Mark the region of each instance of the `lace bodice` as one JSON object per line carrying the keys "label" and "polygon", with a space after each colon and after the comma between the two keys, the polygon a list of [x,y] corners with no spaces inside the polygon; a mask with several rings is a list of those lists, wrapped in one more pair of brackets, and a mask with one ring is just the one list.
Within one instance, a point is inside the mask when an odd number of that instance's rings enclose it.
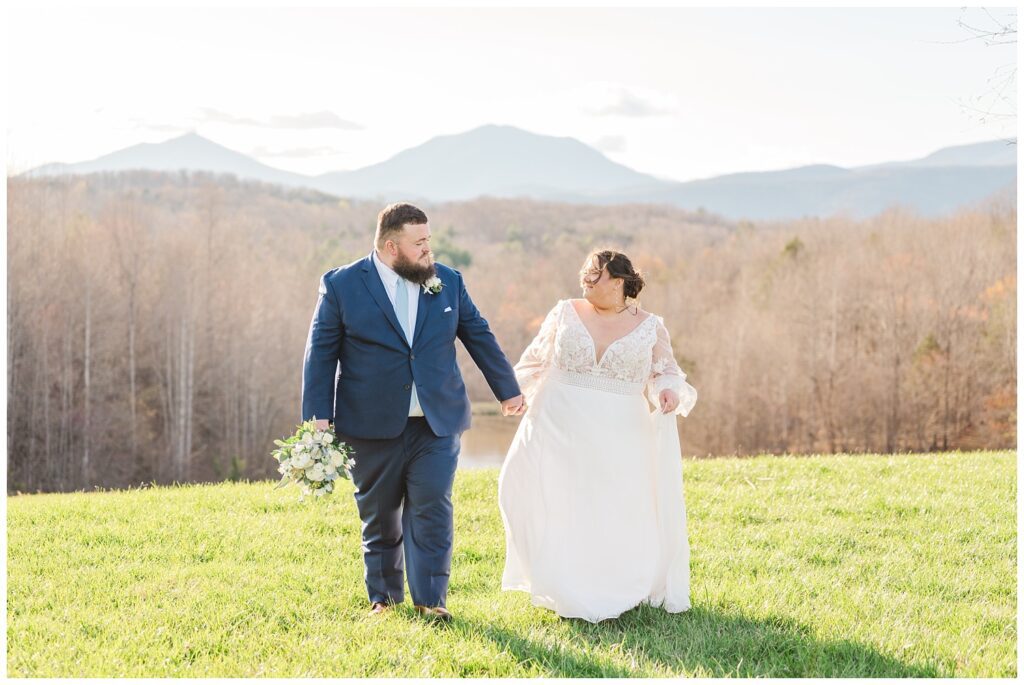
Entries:
{"label": "lace bodice", "polygon": [[608,345],[601,358],[597,360],[595,343],[570,301],[561,299],[547,315],[538,334],[524,352],[515,369],[518,382],[529,402],[548,370],[552,368],[583,375],[646,386],[648,398],[657,406],[659,393],[666,388],[674,390],[681,398],[676,414],[687,416],[697,400],[696,390],[685,381],[686,375],[675,361],[668,332],[661,317],[651,314],[632,330]]}

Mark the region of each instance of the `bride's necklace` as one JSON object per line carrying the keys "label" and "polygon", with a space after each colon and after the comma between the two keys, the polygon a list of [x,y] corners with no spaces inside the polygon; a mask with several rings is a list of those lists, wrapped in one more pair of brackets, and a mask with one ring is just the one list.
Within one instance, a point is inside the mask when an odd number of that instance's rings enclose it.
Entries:
{"label": "bride's necklace", "polygon": [[[615,309],[614,314],[617,315],[629,309],[629,305],[624,303],[623,302],[623,307]],[[608,316],[607,314],[603,314],[601,308],[594,306],[595,312],[600,316]],[[632,314],[636,315],[637,311]]]}

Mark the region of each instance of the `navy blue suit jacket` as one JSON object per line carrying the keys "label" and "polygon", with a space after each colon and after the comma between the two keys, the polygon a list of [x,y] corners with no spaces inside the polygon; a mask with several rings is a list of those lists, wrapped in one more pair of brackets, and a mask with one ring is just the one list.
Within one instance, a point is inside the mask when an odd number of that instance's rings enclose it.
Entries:
{"label": "navy blue suit jacket", "polygon": [[306,342],[302,389],[302,420],[332,418],[338,432],[357,438],[376,439],[397,437],[406,426],[413,382],[426,419],[435,435],[446,436],[462,432],[470,427],[470,404],[456,360],[455,338],[461,340],[497,398],[502,401],[521,394],[512,368],[486,322],[470,298],[458,270],[436,263],[437,274],[444,286],[439,294],[420,293],[412,347],[408,344],[376,268],[369,256],[325,273],[319,282],[319,296]]}

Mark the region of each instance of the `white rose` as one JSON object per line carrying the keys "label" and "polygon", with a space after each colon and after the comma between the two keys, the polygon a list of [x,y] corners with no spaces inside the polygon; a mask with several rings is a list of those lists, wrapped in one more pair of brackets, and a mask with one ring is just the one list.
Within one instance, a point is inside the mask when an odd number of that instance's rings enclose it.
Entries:
{"label": "white rose", "polygon": [[328,463],[324,468],[324,470],[327,475],[331,475],[335,473],[336,473],[336,467],[332,464],[334,463]]}
{"label": "white rose", "polygon": [[311,465],[312,459],[308,453],[303,452],[292,457],[291,462],[292,468],[299,469],[304,469]]}
{"label": "white rose", "polygon": [[332,466],[336,468],[342,466],[344,462],[344,457],[343,453],[337,450],[333,450],[331,454],[330,462]]}
{"label": "white rose", "polygon": [[308,479],[314,482],[318,482],[323,480],[325,475],[323,466],[319,464],[315,464],[305,470],[305,474]]}

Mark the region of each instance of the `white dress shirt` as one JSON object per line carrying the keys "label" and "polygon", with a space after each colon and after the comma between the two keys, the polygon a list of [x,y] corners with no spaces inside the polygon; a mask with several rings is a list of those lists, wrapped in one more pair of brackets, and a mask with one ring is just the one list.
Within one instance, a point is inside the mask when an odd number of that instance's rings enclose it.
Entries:
{"label": "white dress shirt", "polygon": [[[372,259],[376,267],[393,308],[395,306],[397,287],[406,287],[408,291],[408,330],[412,336],[417,316],[420,286],[401,277],[378,257],[375,249],[372,254]],[[424,416],[423,412],[418,400],[415,384],[413,382],[409,412],[409,416]],[[409,340],[410,346],[413,340]]]}

